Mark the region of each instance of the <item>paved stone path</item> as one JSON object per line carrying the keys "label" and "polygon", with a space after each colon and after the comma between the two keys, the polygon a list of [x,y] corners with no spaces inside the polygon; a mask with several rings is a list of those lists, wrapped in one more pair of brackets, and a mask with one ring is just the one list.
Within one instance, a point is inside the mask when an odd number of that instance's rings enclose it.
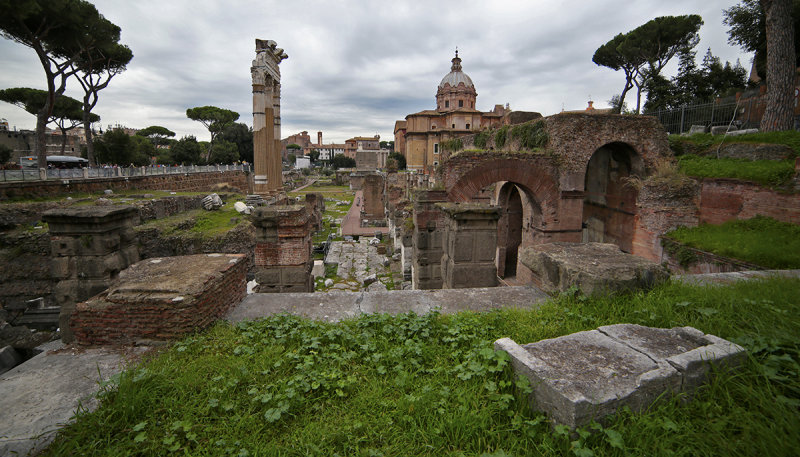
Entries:
{"label": "paved stone path", "polygon": [[366,277],[375,274],[385,273],[386,268],[383,263],[388,260],[386,256],[378,254],[376,247],[369,244],[369,238],[363,237],[357,242],[332,242],[328,253],[325,259],[325,264],[338,264],[337,275],[342,278],[352,277],[359,282],[363,282]]}
{"label": "paved stone path", "polygon": [[352,205],[343,219],[341,226],[342,236],[352,236],[373,235],[379,231],[385,235],[389,233],[389,227],[361,227],[360,224],[361,210],[363,206],[363,191],[357,190]]}
{"label": "paved stone path", "polygon": [[[39,347],[45,351],[0,376],[0,456],[36,454],[51,442],[59,428],[68,423],[79,407],[93,410],[99,405],[95,395],[99,389],[99,382],[105,381],[123,370],[128,355],[109,348],[87,348],[72,349],[58,341]],[[134,353],[143,352],[146,348],[135,348]]]}

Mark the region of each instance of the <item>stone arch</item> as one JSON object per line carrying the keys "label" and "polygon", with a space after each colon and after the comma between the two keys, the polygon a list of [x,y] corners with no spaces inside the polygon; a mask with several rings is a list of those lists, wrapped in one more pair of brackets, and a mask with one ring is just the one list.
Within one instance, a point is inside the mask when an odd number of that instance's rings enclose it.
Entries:
{"label": "stone arch", "polygon": [[582,219],[582,242],[601,242],[617,244],[624,252],[632,252],[635,227],[637,189],[629,180],[635,177],[643,177],[645,172],[643,159],[632,146],[623,142],[610,142],[599,147],[592,154],[586,165],[584,176],[584,193]]}

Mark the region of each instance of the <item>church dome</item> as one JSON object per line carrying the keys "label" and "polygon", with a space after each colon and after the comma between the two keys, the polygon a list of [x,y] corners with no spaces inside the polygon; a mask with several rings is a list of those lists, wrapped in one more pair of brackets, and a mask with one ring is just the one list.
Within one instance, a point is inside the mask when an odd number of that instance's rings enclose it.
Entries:
{"label": "church dome", "polygon": [[455,56],[452,60],[451,72],[444,76],[438,87],[443,88],[447,83],[452,87],[457,87],[461,82],[467,87],[474,87],[472,80],[467,74],[462,71],[461,60],[458,56],[458,52],[457,50]]}

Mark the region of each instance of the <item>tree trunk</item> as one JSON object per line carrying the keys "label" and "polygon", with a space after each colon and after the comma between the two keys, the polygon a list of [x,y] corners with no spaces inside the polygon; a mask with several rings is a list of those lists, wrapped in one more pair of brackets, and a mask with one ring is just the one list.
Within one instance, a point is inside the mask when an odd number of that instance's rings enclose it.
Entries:
{"label": "tree trunk", "polygon": [[767,83],[766,107],[760,125],[761,131],[781,131],[793,129],[794,82],[796,69],[795,62],[794,35],[791,11],[791,0],[761,0],[761,4],[765,12],[766,20],[767,58],[766,85]]}
{"label": "tree trunk", "polygon": [[36,138],[36,144],[35,142],[38,168],[47,168],[46,141],[46,126],[51,108],[49,102],[45,107],[40,110],[37,115]]}
{"label": "tree trunk", "polygon": [[62,134],[62,138],[61,153],[60,153],[62,156],[65,155],[65,151],[67,142],[67,136],[66,134],[67,130],[63,128],[61,128]]}
{"label": "tree trunk", "polygon": [[626,82],[625,86],[620,96],[619,101],[619,105],[618,114],[624,114],[624,100],[627,93],[633,86],[631,79],[627,79]]}
{"label": "tree trunk", "polygon": [[87,157],[88,161],[90,167],[96,165],[94,157],[94,153],[91,123],[89,120],[89,111],[84,107],[83,118],[83,123],[85,134],[85,138],[87,150]]}

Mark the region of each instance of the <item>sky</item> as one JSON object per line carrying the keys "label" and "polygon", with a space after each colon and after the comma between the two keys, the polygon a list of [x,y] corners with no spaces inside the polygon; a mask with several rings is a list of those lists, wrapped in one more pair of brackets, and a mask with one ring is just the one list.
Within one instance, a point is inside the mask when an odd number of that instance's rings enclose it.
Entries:
{"label": "sky", "polygon": [[[471,77],[478,93],[476,108],[487,112],[496,104],[509,104],[513,110],[539,112],[546,116],[565,110],[584,109],[591,96],[595,107],[606,107],[610,98],[624,87],[624,74],[593,64],[593,51],[619,33],[627,32],[657,16],[699,14],[704,20],[697,49],[699,62],[708,48],[724,62],[738,60],[749,70],[752,55],[728,44],[722,11],[737,3],[733,0],[564,0],[394,1],[364,0],[316,1],[294,0],[233,0],[225,1],[197,0],[94,0],[99,12],[122,29],[121,41],[132,49],[134,57],[125,72],[115,77],[103,92],[94,111],[101,116],[102,129],[118,124],[137,129],[158,124],[176,132],[178,138],[189,134],[208,141],[210,133],[198,122],[187,119],[186,108],[213,105],[239,112],[240,121],[252,126],[252,93],[250,67],[255,56],[255,38],[274,40],[290,57],[280,65],[282,137],[306,130],[316,142],[316,131],[323,131],[323,141],[341,143],[350,137],[380,135],[382,140],[393,140],[394,123],[409,114],[434,107],[438,83],[448,72],[457,46],[464,71]],[[32,49],[0,37],[0,88],[21,87],[47,88],[44,72]],[[20,108],[0,102],[0,116],[18,129],[35,129],[35,118]],[[83,94],[76,80],[68,84],[67,95],[80,99]],[[678,58],[666,68],[665,76],[675,75]]]}

